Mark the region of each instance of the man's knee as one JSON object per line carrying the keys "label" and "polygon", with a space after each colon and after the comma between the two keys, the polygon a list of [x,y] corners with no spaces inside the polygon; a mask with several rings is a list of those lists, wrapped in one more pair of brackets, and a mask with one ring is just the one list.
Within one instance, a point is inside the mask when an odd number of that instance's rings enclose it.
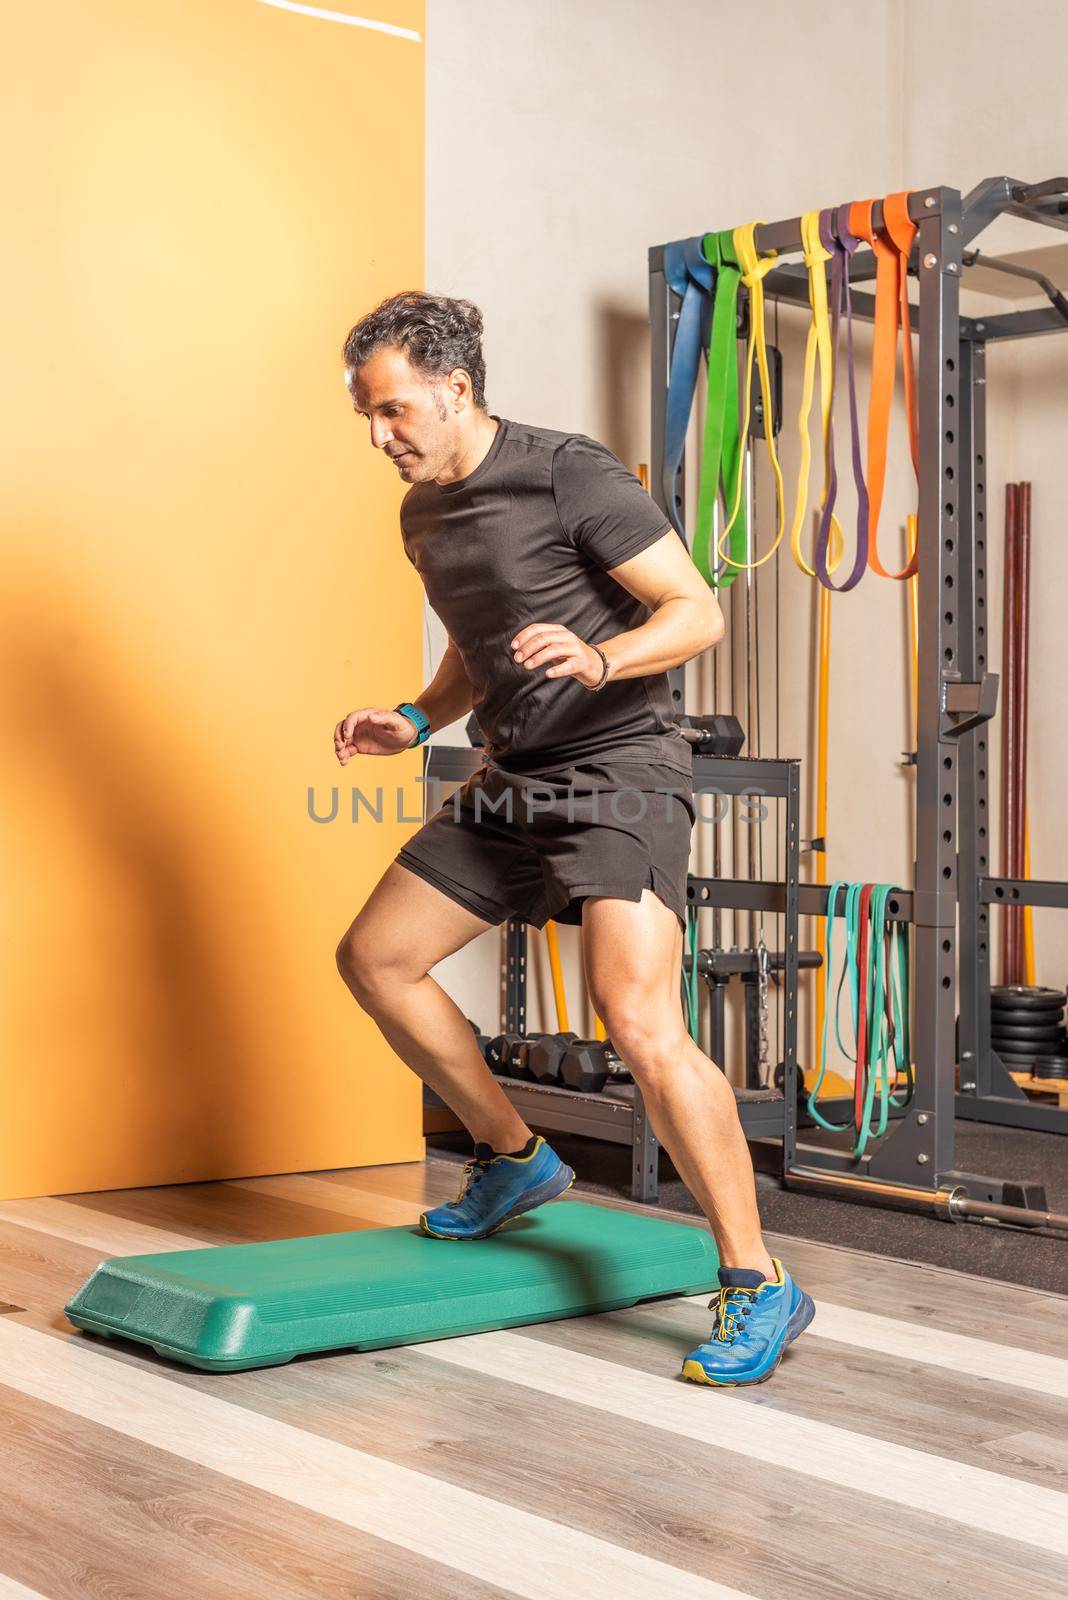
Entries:
{"label": "man's knee", "polygon": [[384,993],[408,976],[408,964],[402,950],[390,948],[356,917],[336,948],[336,961],[339,972],[349,988],[361,1000],[373,1000],[375,996]]}
{"label": "man's knee", "polygon": [[684,1033],[680,1006],[678,1017],[665,1013],[663,1007],[651,1002],[648,997],[623,995],[607,999],[599,1009],[608,1037],[627,1065],[636,1075],[641,1072],[654,1073],[678,1060],[681,1041]]}

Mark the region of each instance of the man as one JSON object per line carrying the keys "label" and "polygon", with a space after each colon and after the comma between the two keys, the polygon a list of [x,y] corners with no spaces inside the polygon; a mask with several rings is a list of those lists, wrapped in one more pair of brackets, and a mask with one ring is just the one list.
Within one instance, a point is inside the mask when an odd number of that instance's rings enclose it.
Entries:
{"label": "man", "polygon": [[338,946],[338,965],[347,985],[397,1053],[459,1116],[476,1141],[458,1200],[423,1213],[420,1227],[434,1239],[476,1240],[570,1187],[575,1173],[523,1121],[486,1065],[461,1010],[428,974],[436,963],[513,914],[541,928],[549,918],[579,924],[588,990],[616,1050],[640,1087],[653,1128],[708,1218],[722,1262],[713,1333],[683,1362],[683,1376],[719,1386],[763,1381],[813,1315],[812,1302],[764,1247],[751,1162],[730,1084],[686,1032],[679,997],[693,795],[691,753],[674,720],[667,672],[716,644],[724,634],[723,615],[683,544],[637,481],[605,447],[584,436],[521,426],[486,411],[481,313],[467,301],[411,292],[387,300],[356,323],[345,343],[345,377],[354,407],[409,489],[400,512],[404,546],[450,639],[434,680],[411,703],[351,712],[334,729],[336,757],[396,754],[473,709],[487,741],[483,767],[401,849]]}

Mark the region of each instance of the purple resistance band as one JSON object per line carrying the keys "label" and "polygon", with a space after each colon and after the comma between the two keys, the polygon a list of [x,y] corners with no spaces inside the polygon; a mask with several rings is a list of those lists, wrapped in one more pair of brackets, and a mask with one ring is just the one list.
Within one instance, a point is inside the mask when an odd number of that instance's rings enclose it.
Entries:
{"label": "purple resistance band", "polygon": [[838,481],[835,460],[833,426],[828,441],[828,492],[821,516],[814,561],[816,575],[824,586],[836,592],[847,592],[858,584],[868,565],[869,531],[869,497],[865,481],[856,394],[849,266],[849,260],[861,242],[849,229],[849,205],[825,209],[820,213],[819,228],[821,242],[831,255],[831,331],[833,358],[832,377],[832,409],[837,380],[839,332],[843,295],[846,309],[848,379],[853,473],[857,497],[856,553],[853,570],[841,586],[834,583],[828,571],[827,562],[831,517],[836,503]]}

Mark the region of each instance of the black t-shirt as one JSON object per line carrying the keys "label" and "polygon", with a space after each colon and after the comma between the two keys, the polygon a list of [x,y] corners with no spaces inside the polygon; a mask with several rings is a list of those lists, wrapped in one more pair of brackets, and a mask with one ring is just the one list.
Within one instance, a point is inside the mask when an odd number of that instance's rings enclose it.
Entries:
{"label": "black t-shirt", "polygon": [[468,477],[442,486],[433,481],[412,485],[400,508],[404,549],[419,573],[431,605],[458,648],[474,690],[473,709],[485,735],[487,758],[508,770],[531,775],[597,756],[664,762],[688,774],[692,767],[690,748],[675,722],[667,672],[612,681],[594,694],[572,677],[546,678],[546,665],[530,669],[515,661],[510,642],[521,628],[538,621],[562,624],[587,643],[596,644],[640,625],[651,613],[608,573],[666,535],[677,537],[649,494],[608,448],[587,436],[529,427],[495,417],[499,424],[488,454]]}

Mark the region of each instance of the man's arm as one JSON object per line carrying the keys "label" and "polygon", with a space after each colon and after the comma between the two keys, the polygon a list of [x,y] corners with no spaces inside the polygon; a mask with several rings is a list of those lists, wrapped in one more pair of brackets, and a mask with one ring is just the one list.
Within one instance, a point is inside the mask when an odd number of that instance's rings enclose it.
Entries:
{"label": "man's arm", "polygon": [[640,552],[606,571],[654,614],[638,627],[604,640],[582,640],[570,629],[551,621],[538,621],[525,627],[510,641],[515,661],[530,671],[544,666],[546,678],[573,676],[587,688],[596,689],[614,679],[646,676],[675,668],[721,641],[726,628],[718,602],[705,583],[676,532],[670,529]]}
{"label": "man's arm", "polygon": [[458,648],[451,638],[432,682],[411,703],[427,717],[432,732],[448,726],[470,710],[473,702],[473,690]]}
{"label": "man's arm", "polygon": [[695,565],[683,541],[670,527],[659,540],[618,566],[609,569],[609,575],[654,613],[639,627],[604,640],[587,641],[600,647],[609,661],[608,681],[654,674],[677,667],[718,643],[725,634],[725,623],[719,603]]}
{"label": "man's arm", "polygon": [[687,549],[673,528],[666,528],[664,536],[627,561],[609,569],[609,576],[653,612],[649,620],[623,634],[587,640],[608,655],[610,683],[615,678],[639,678],[682,665],[720,641],[727,629],[717,599],[695,566]]}
{"label": "man's arm", "polygon": [[[554,629],[555,634],[567,634],[568,659],[552,675],[574,674],[588,687],[598,686],[605,669],[597,650],[602,650],[609,663],[606,681],[656,674],[678,666],[719,642],[726,628],[716,598],[695,565],[688,550],[637,478],[603,445],[580,434],[567,439],[553,454],[552,484],[558,516],[565,535],[591,564],[601,568],[654,614],[639,627],[609,638],[585,640],[572,651],[568,630]],[[520,633],[524,659],[528,644],[548,641],[536,628]]]}

